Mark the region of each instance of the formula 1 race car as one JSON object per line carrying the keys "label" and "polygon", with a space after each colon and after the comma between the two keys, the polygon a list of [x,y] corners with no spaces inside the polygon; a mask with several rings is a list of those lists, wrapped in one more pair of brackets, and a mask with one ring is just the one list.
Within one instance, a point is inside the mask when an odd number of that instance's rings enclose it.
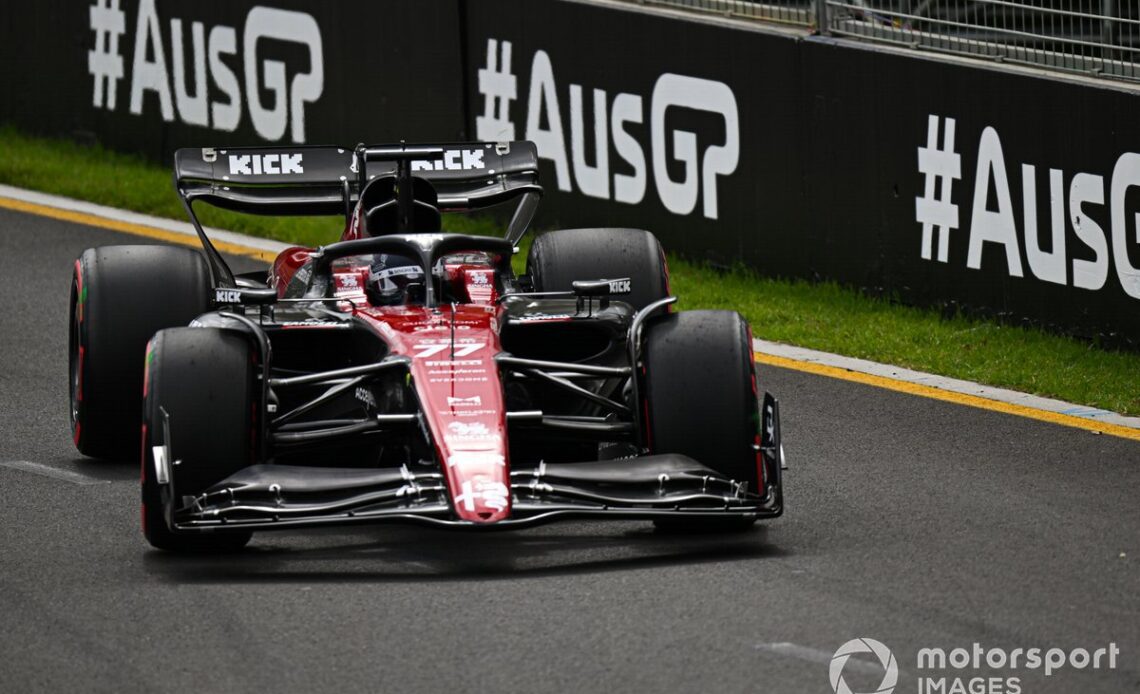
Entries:
{"label": "formula 1 race car", "polygon": [[[86,250],[76,262],[71,290],[70,370],[72,430],[77,449],[88,456],[119,458],[138,456],[140,419],[144,535],[154,547],[176,551],[237,549],[256,531],[368,522],[412,522],[457,529],[514,529],[561,519],[647,519],[662,526],[731,531],[783,513],[779,405],[769,393],[758,397],[750,328],[735,311],[673,312],[663,248],[649,231],[612,228],[557,230],[536,237],[521,275],[510,265],[541,198],[536,149],[530,142],[464,144],[177,150],[175,183],[204,251],[169,246],[112,246]],[[268,271],[235,275],[202,229],[191,204],[197,201],[259,215],[344,215],[342,240],[317,248],[291,248],[279,254]],[[502,238],[441,233],[441,213],[475,210],[506,202],[518,203]]]}

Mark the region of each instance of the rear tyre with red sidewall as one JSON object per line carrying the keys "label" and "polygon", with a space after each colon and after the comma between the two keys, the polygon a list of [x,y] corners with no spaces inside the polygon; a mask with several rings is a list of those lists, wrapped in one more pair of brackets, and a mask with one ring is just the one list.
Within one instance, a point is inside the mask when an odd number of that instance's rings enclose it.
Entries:
{"label": "rear tyre with red sidewall", "polygon": [[137,455],[144,353],[148,341],[159,329],[185,325],[209,309],[210,274],[200,253],[188,248],[154,245],[100,247],[86,250],[76,262],[71,283],[69,346],[70,421],[74,443],[81,454],[98,458],[133,460]]}

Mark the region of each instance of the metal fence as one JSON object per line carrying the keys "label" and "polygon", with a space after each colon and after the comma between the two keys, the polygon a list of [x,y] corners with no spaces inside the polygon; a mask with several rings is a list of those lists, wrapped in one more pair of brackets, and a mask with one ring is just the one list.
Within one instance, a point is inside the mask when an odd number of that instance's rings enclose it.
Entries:
{"label": "metal fence", "polygon": [[632,0],[640,4],[669,6],[724,15],[808,26],[815,26],[815,6],[823,0],[770,0],[763,2],[752,0]]}
{"label": "metal fence", "polygon": [[886,43],[1132,81],[1140,81],[1140,3],[1135,0],[769,0],[762,2],[743,0],[636,0],[646,5],[665,5],[726,15],[810,26],[824,33]]}

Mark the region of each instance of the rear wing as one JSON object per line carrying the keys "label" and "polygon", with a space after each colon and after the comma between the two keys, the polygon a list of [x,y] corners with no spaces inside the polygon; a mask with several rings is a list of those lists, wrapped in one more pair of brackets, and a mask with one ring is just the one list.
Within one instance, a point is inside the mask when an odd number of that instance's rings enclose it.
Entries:
{"label": "rear wing", "polygon": [[347,221],[366,186],[375,179],[394,179],[401,229],[408,230],[413,206],[413,178],[427,181],[434,192],[434,203],[442,212],[480,209],[522,197],[505,235],[515,245],[521,238],[534,215],[542,189],[538,182],[538,158],[535,143],[524,141],[492,143],[401,144],[354,147],[312,146],[178,149],[174,156],[174,184],[203,244],[216,286],[235,286],[232,274],[205,234],[191,206],[196,200],[243,213],[271,215],[344,215]]}
{"label": "rear wing", "polygon": [[450,144],[358,146],[354,148],[319,146],[179,149],[175,153],[175,183],[181,195],[190,201],[201,200],[219,207],[255,214],[282,215],[335,215],[350,212],[365,184],[378,177],[398,176],[404,164],[412,177],[426,179],[436,191],[441,211],[469,210],[492,206],[528,192],[542,193],[538,181],[538,162],[535,144],[525,141],[496,143],[454,143]]}

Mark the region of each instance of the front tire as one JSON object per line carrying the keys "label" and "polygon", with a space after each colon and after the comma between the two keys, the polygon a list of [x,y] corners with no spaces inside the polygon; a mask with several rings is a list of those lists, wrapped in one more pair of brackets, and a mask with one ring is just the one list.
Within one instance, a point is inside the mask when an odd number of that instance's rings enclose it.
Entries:
{"label": "front tire", "polygon": [[[183,497],[196,495],[254,461],[257,426],[255,364],[250,346],[241,333],[214,328],[174,328],[158,332],[147,347],[141,480],[143,533],[150,544],[159,549],[178,552],[213,552],[238,550],[249,542],[251,531],[221,531],[173,532],[168,523],[169,512]],[[154,446],[167,446],[171,454],[170,485],[158,484]],[[168,427],[170,438],[164,437]]]}
{"label": "front tire", "polygon": [[[747,323],[737,312],[702,310],[681,312],[663,317],[646,326],[643,354],[648,446],[654,454],[671,453],[686,455],[729,478],[746,484],[750,493],[763,494],[762,460],[758,450],[760,425],[754,362]],[[659,528],[671,530],[686,529],[721,531],[742,530],[752,525],[756,519],[725,518],[710,520],[687,519],[654,521]]]}
{"label": "front tire", "polygon": [[157,245],[99,247],[86,250],[75,263],[71,287],[69,345],[70,416],[73,440],[80,453],[96,458],[133,459],[138,443],[144,351],[148,340],[159,329],[186,324],[209,309],[210,276],[202,256],[192,249]]}

